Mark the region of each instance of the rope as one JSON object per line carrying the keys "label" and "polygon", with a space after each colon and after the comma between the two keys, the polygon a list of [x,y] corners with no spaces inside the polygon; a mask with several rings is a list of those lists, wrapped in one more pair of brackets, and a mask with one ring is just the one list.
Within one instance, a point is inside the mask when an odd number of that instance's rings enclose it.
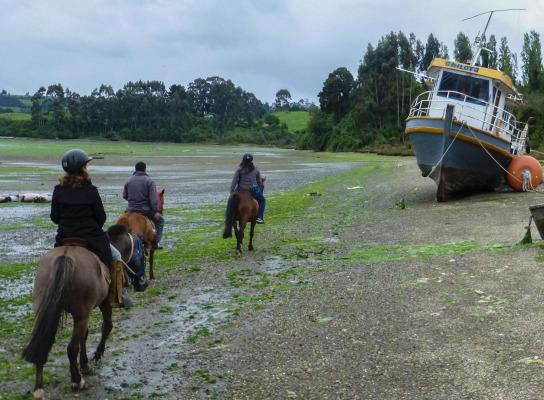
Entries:
{"label": "rope", "polygon": [[493,155],[488,151],[482,143],[480,139],[476,136],[469,125],[468,124],[466,125],[470,132],[473,137],[475,138],[482,148],[493,161],[505,172],[516,180],[522,183],[523,185],[523,181],[511,173],[506,169],[503,167],[501,163],[497,161]]}
{"label": "rope", "polygon": [[529,191],[539,193],[544,193],[535,189],[532,185],[529,171],[526,175],[525,170],[522,174],[522,179],[518,178],[503,167],[483,145],[481,141],[474,133],[469,125],[466,125],[470,132],[473,137],[475,138],[482,148],[495,163],[505,172],[516,180],[522,183],[522,191]]}
{"label": "rope", "polygon": [[533,152],[536,153],[543,155],[544,155],[544,152],[537,151],[537,150],[532,149],[530,150],[532,154]]}
{"label": "rope", "polygon": [[438,161],[431,169],[431,170],[427,176],[430,176],[441,163],[443,159],[450,149],[455,141],[461,130],[464,124],[464,122],[463,121],[461,125],[459,128],[450,144],[448,146],[446,150],[442,155]]}

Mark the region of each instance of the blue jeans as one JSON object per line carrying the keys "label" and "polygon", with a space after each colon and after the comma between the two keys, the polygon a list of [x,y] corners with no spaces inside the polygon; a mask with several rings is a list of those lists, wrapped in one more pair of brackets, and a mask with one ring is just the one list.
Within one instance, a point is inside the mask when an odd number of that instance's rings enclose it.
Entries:
{"label": "blue jeans", "polygon": [[263,219],[264,219],[264,215],[265,207],[266,202],[262,191],[261,190],[259,186],[256,186],[252,187],[251,192],[252,196],[256,199],[259,204],[258,218]]}
{"label": "blue jeans", "polygon": [[155,244],[159,244],[162,238],[164,225],[165,221],[162,215],[156,221],[154,218],[154,213],[146,213],[146,215],[154,224],[157,232],[156,233]]}

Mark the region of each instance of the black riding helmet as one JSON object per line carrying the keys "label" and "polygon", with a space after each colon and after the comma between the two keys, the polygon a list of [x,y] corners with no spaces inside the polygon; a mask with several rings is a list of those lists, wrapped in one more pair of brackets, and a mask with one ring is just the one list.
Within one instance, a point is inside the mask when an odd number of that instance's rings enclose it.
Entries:
{"label": "black riding helmet", "polygon": [[245,153],[243,156],[243,161],[248,162],[252,162],[253,160],[253,155],[250,153]]}
{"label": "black riding helmet", "polygon": [[72,149],[65,153],[62,159],[62,166],[65,172],[77,172],[81,170],[85,165],[93,159],[93,158],[87,155],[83,150],[77,149]]}

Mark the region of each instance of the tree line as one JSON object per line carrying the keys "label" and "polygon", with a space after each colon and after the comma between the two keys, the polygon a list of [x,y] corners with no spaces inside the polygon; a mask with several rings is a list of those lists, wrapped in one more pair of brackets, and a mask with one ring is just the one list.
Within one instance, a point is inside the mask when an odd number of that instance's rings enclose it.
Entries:
{"label": "tree line", "polygon": [[114,139],[149,141],[191,142],[212,140],[219,141],[243,141],[257,143],[286,144],[294,143],[295,138],[279,120],[269,113],[272,107],[260,101],[253,93],[245,91],[229,80],[216,76],[196,79],[185,87],[176,83],[168,88],[161,81],[145,81],[129,82],[116,92],[110,85],[102,84],[89,95],[83,95],[64,87],[60,83],[41,87],[31,96],[30,121],[12,121],[0,118],[0,134],[21,135],[56,138],[81,138],[98,136]]}
{"label": "tree line", "polygon": [[[346,67],[339,67],[328,75],[319,94],[319,111],[314,114],[304,135],[299,138],[299,147],[303,149],[343,151],[341,150],[356,150],[368,145],[398,143],[403,140],[403,126],[413,99],[425,89],[422,81],[413,75],[400,72],[397,67],[423,74],[435,57],[450,59],[448,47],[431,33],[424,45],[412,32],[407,36],[402,32],[392,32],[380,39],[376,46],[369,43],[357,71],[355,78]],[[533,115],[538,121],[531,134],[532,144],[541,145],[544,138],[544,79],[540,38],[536,31],[525,34],[521,57],[521,65],[518,69],[518,56],[510,50],[506,36],[498,39],[492,34],[485,43],[486,51],[482,51],[480,65],[501,70],[510,76],[526,95],[526,104],[517,111],[517,117],[522,121]],[[470,40],[465,34],[459,32],[454,41],[453,59],[468,64],[473,57]]]}

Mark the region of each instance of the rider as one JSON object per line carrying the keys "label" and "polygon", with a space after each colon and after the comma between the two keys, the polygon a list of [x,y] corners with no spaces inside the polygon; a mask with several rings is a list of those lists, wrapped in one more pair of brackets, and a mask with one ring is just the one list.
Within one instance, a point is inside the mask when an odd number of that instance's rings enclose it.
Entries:
{"label": "rider", "polygon": [[121,255],[117,249],[111,245],[106,234],[102,229],[107,217],[97,188],[91,182],[87,169],[87,165],[92,159],[83,150],[73,149],[65,153],[62,159],[62,167],[66,173],[59,178],[59,184],[55,186],[52,198],[50,218],[58,226],[56,238],[55,247],[63,245],[63,240],[69,238],[78,238],[83,240],[90,250],[98,256],[110,269],[111,280],[108,298],[113,307],[125,306],[130,308],[132,301],[123,288],[123,266],[121,260]]}
{"label": "rider", "polygon": [[259,224],[264,224],[265,199],[263,195],[264,185],[264,180],[261,176],[260,171],[253,165],[253,155],[247,152],[243,157],[239,167],[236,171],[232,180],[229,196],[231,196],[235,191],[248,190],[257,201],[259,204],[259,208],[258,217],[256,221]]}
{"label": "rider", "polygon": [[135,164],[135,171],[125,184],[123,192],[123,198],[128,201],[127,212],[141,212],[154,222],[157,232],[153,245],[155,249],[163,249],[159,244],[162,236],[164,225],[164,219],[162,215],[159,211],[159,207],[156,188],[156,185],[146,172],[146,164],[140,161]]}

